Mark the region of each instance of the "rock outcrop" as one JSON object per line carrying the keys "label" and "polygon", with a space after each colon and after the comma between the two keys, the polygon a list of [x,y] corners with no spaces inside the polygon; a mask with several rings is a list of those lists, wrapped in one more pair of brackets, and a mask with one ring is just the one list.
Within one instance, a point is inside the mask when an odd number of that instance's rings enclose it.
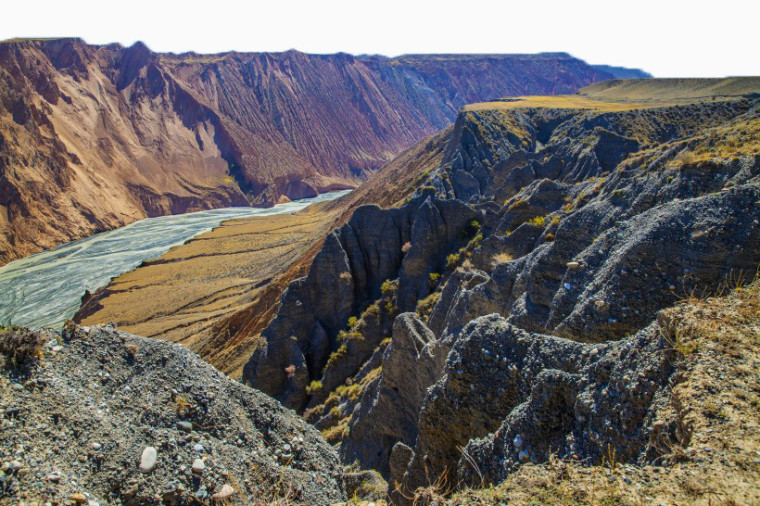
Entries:
{"label": "rock outcrop", "polygon": [[383,284],[398,278],[404,289],[395,294],[392,304],[403,311],[415,308],[416,301],[430,293],[430,274],[441,270],[447,254],[465,239],[468,224],[480,216],[478,212],[455,200],[441,201],[427,197],[419,197],[402,208],[383,210],[371,205],[359,208],[348,223],[330,234],[314,260],[307,276],[293,282],[284,293],[279,314],[261,334],[262,343],[244,369],[243,381],[277,398],[287,405],[299,409],[304,407],[307,401],[306,387],[310,381],[320,378],[331,353],[338,349],[336,338],[339,331],[346,328],[349,317],[360,313],[383,294]]}
{"label": "rock outcrop", "polygon": [[450,124],[463,104],[505,95],[566,93],[611,76],[565,54],[478,56],[355,57],[347,54],[309,55],[293,51],[283,53],[155,54],[140,42],[126,49],[118,45],[94,46],[77,39],[19,40],[0,43],[0,263],[145,217],[234,205],[273,205],[285,198],[296,199],[331,190],[352,187],[410,145]]}
{"label": "rock outcrop", "polygon": [[[389,481],[389,496],[398,503],[446,484],[451,488],[502,483],[525,465],[557,457],[590,465],[653,465],[688,445],[690,436],[677,417],[663,417],[672,407],[672,393],[681,378],[677,365],[685,352],[669,325],[656,321],[660,311],[676,302],[748,283],[755,277],[760,260],[760,109],[756,94],[738,95],[726,99],[654,101],[658,105],[592,99],[587,96],[518,99],[464,107],[455,125],[439,167],[427,173],[411,200],[399,209],[380,211],[359,209],[349,223],[371,225],[403,215],[413,234],[378,238],[396,249],[410,239],[391,291],[398,311],[389,340],[366,325],[373,306],[341,304],[339,313],[320,315],[322,322],[338,314],[336,332],[343,321],[375,349],[361,367],[339,351],[331,355],[328,370],[350,362],[355,373],[329,393],[321,391],[306,413],[338,445],[343,462],[378,471]],[[295,327],[288,308],[301,307],[284,296],[282,309],[269,330],[292,341],[324,342],[309,336],[309,326]],[[277,395],[305,404],[307,380],[317,380],[319,373],[288,384],[282,372]],[[323,263],[315,261],[308,276],[291,285],[294,294],[327,278]],[[454,242],[451,229],[433,225],[451,222],[441,210],[447,205],[457,207],[465,232]],[[367,273],[346,259],[345,286],[366,286]],[[341,228],[319,255],[334,254],[346,245]],[[360,300],[383,306],[385,294],[362,288]],[[250,362],[263,372],[269,360],[266,344]],[[271,356],[280,370],[287,365],[276,357],[298,357],[303,344],[290,355],[281,351]],[[359,248],[363,262],[378,255],[365,245]],[[722,83],[697,83],[699,89],[719,89]],[[297,301],[318,301],[316,292]]]}

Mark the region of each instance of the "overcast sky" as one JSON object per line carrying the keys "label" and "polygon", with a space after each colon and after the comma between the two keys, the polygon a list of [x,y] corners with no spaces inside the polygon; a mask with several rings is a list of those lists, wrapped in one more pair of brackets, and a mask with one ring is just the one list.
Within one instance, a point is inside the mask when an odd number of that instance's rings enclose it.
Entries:
{"label": "overcast sky", "polygon": [[140,39],[156,52],[282,51],[293,48],[310,53],[348,52],[353,54],[456,53],[529,53],[562,50],[593,64],[607,64],[641,68],[659,77],[690,76],[760,75],[759,39],[760,2],[731,0],[708,1],[630,0],[625,2],[588,0],[541,1],[455,0],[420,1],[406,0],[344,1],[318,0],[306,1],[278,0],[235,2],[227,0],[184,1],[124,0],[119,2],[80,0],[29,0],[3,3],[0,38],[27,37],[78,36],[93,44],[117,42],[127,46]]}

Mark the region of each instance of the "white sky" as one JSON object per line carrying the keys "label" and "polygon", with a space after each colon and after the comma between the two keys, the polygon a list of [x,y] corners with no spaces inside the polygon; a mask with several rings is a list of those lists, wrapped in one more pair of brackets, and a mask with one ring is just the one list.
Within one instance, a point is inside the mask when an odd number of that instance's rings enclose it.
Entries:
{"label": "white sky", "polygon": [[127,46],[140,39],[153,50],[163,52],[281,51],[293,48],[310,53],[348,52],[355,54],[371,53],[392,56],[407,53],[530,53],[562,50],[593,64],[600,63],[641,68],[659,77],[692,76],[760,75],[760,1],[754,0],[628,0],[624,2],[589,0],[524,0],[516,1],[450,0],[424,1],[402,0],[315,0],[309,1],[277,0],[238,2],[227,0],[184,1],[142,0],[24,0],[4,3],[0,11],[0,38],[25,37],[78,36],[93,44],[117,42]]}

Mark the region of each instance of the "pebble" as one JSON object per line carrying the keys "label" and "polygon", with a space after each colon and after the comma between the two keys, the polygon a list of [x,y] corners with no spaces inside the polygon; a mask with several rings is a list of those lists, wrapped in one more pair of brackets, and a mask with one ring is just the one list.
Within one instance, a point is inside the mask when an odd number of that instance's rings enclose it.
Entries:
{"label": "pebble", "polygon": [[199,453],[201,453],[205,450],[204,449],[203,445],[199,444],[195,444],[197,445],[194,445],[194,450]]}
{"label": "pebble", "polygon": [[55,483],[59,482],[61,480],[61,476],[57,473],[52,473],[47,476],[47,478],[48,480]]}
{"label": "pebble", "polygon": [[575,261],[571,261],[566,263],[567,268],[573,270],[577,269],[580,267],[580,263]]}
{"label": "pebble", "polygon": [[69,498],[77,503],[87,503],[87,499],[85,495],[81,493],[75,493],[70,496],[71,497]]}
{"label": "pebble", "polygon": [[95,443],[92,444],[92,449],[96,451],[97,451],[101,450],[102,446],[100,443],[95,442]]}
{"label": "pebble", "polygon": [[529,461],[530,460],[530,456],[527,450],[521,450],[518,455],[519,460],[524,463]]}
{"label": "pebble", "polygon": [[228,499],[234,495],[235,491],[233,487],[229,484],[225,484],[220,491],[216,493],[212,496],[212,500],[217,501],[224,501]]}
{"label": "pebble", "polygon": [[202,459],[196,459],[193,461],[192,468],[192,472],[196,474],[202,474],[204,471],[206,466]]}
{"label": "pebble", "polygon": [[523,440],[522,435],[518,434],[514,437],[513,442],[514,446],[518,449],[521,449],[523,446]]}
{"label": "pebble", "polygon": [[157,452],[156,448],[152,447],[146,447],[142,453],[141,460],[139,468],[142,473],[148,473],[152,471],[156,464],[157,458]]}
{"label": "pebble", "polygon": [[179,421],[177,424],[177,428],[182,431],[187,432],[192,432],[193,428],[193,424],[191,422],[187,421]]}

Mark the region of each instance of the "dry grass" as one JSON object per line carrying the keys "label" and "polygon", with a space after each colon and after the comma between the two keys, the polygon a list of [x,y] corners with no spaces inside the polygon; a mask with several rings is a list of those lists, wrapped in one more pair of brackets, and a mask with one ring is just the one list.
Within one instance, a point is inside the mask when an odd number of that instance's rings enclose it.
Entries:
{"label": "dry grass", "polygon": [[169,251],[160,257],[114,279],[107,287],[107,295],[98,302],[103,306],[81,322],[88,325],[116,322],[120,329],[140,335],[160,338],[182,343],[227,374],[238,377],[244,364],[252,353],[253,339],[234,340],[232,334],[221,336],[216,333],[215,325],[249,305],[266,290],[268,281],[276,278],[292,266],[305,251],[325,235],[337,213],[321,213],[311,209],[298,213],[228,221],[215,229]]}
{"label": "dry grass", "polygon": [[42,347],[44,343],[44,336],[40,333],[24,328],[4,328],[0,327],[0,354],[6,357],[7,363],[13,366],[21,366],[26,365],[33,361],[42,359]]}
{"label": "dry grass", "polygon": [[506,252],[498,253],[492,256],[492,264],[495,268],[498,265],[510,262],[514,260],[514,256]]}
{"label": "dry grass", "polygon": [[577,95],[562,95],[558,96],[533,96],[515,97],[507,101],[486,102],[471,104],[464,107],[464,111],[500,110],[500,111],[532,108],[575,109],[592,110],[602,112],[615,112],[660,106],[662,104],[648,104],[644,105],[631,103],[600,101]]}

